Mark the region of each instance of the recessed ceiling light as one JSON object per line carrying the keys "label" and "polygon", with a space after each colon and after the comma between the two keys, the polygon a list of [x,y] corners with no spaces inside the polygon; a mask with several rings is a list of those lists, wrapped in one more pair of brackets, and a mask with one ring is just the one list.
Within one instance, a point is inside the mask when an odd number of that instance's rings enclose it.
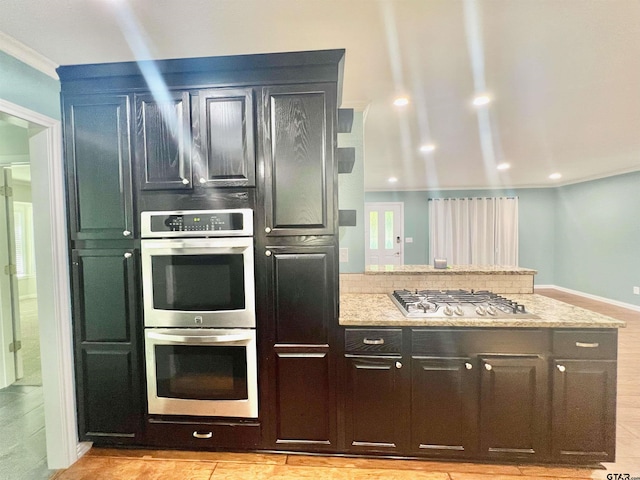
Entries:
{"label": "recessed ceiling light", "polygon": [[435,148],[436,148],[434,144],[425,144],[420,147],[420,151],[423,152],[431,152],[435,150]]}
{"label": "recessed ceiling light", "polygon": [[555,173],[551,173],[553,174],[549,175],[549,179],[556,180],[561,178],[562,176],[562,174],[557,172]]}
{"label": "recessed ceiling light", "polygon": [[409,104],[409,99],[406,97],[399,97],[395,99],[393,103],[394,105],[400,107],[405,106]]}
{"label": "recessed ceiling light", "polygon": [[507,170],[512,166],[508,163],[505,162],[503,163],[498,164],[496,168],[499,170]]}
{"label": "recessed ceiling light", "polygon": [[473,100],[473,105],[478,106],[483,106],[488,104],[491,100],[489,96],[485,95],[478,95],[480,96],[476,96]]}
{"label": "recessed ceiling light", "polygon": [[389,177],[387,182],[394,183],[398,181],[398,178],[394,177]]}

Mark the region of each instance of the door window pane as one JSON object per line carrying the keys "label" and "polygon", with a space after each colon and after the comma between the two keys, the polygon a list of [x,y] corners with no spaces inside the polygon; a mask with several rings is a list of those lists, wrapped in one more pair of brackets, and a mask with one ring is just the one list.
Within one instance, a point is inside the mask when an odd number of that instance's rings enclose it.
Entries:
{"label": "door window pane", "polygon": [[393,222],[393,211],[385,211],[385,249],[394,249],[393,239],[394,235]]}
{"label": "door window pane", "polygon": [[378,249],[378,211],[371,211],[369,217],[369,231],[370,243],[369,247],[372,251]]}

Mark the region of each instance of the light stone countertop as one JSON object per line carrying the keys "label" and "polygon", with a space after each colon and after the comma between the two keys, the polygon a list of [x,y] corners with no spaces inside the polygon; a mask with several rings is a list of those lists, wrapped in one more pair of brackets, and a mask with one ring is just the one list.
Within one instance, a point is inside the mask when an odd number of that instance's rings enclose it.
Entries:
{"label": "light stone countertop", "polygon": [[340,315],[339,324],[345,326],[373,327],[378,326],[427,326],[450,327],[477,327],[564,328],[621,328],[626,326],[625,322],[537,294],[506,294],[505,297],[524,305],[528,312],[538,315],[539,319],[526,319],[518,318],[494,319],[483,317],[473,318],[469,317],[445,318],[406,318],[386,294],[340,294]]}
{"label": "light stone countertop", "polygon": [[417,274],[446,274],[450,275],[473,274],[500,275],[533,275],[538,274],[536,270],[520,267],[488,265],[486,266],[478,265],[451,265],[444,269],[437,269],[430,265],[371,265],[366,268],[364,274],[369,275],[382,275]]}

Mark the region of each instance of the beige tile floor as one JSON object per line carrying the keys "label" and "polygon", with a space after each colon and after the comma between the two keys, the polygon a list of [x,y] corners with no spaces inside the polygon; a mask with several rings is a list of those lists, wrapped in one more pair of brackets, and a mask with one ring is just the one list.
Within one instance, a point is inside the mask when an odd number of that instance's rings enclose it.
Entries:
{"label": "beige tile floor", "polygon": [[412,460],[353,458],[278,454],[241,454],[237,453],[102,449],[95,448],[71,467],[54,475],[55,480],[129,480],[134,479],[157,480],[240,480],[244,479],[305,480],[497,480],[606,479],[609,473],[624,473],[640,477],[640,380],[635,367],[640,359],[640,313],[551,290],[539,291],[539,293],[611,316],[625,320],[628,327],[619,331],[619,347],[617,459],[616,464],[604,464],[601,469],[544,466],[443,462]]}

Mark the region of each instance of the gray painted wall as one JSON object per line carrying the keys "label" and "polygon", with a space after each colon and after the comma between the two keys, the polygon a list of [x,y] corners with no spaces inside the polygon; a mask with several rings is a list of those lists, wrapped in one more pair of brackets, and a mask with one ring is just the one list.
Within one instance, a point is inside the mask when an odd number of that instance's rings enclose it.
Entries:
{"label": "gray painted wall", "polygon": [[60,87],[60,82],[43,73],[0,51],[0,98],[53,118],[60,119],[60,101],[59,97]]}
{"label": "gray painted wall", "polygon": [[557,188],[556,218],[555,283],[564,287],[640,306],[640,296],[632,294],[632,286],[640,286],[640,172],[626,174]]}

